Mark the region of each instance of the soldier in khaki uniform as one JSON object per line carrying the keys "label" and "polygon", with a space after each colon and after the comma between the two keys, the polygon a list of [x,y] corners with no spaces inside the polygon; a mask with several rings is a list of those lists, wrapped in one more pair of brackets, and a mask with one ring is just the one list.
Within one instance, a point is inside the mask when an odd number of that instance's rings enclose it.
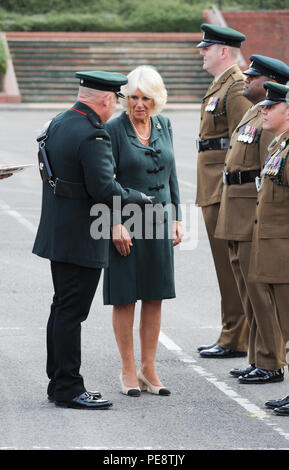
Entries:
{"label": "soldier in khaki uniform", "polygon": [[268,290],[265,284],[248,282],[248,276],[252,235],[254,223],[257,194],[255,179],[259,175],[267,154],[267,149],[274,136],[271,132],[262,129],[262,109],[259,103],[264,100],[266,92],[263,85],[266,80],[272,79],[284,84],[289,80],[289,68],[285,63],[275,59],[258,55],[253,55],[249,58],[252,61],[248,70],[244,72],[246,76],[243,93],[253,104],[238,125],[232,136],[229,150],[226,156],[223,181],[224,183],[218,220],[215,237],[228,240],[230,261],[237,283],[250,329],[249,342],[249,368],[231,370],[231,375],[238,377],[241,383],[261,383],[274,382],[283,380],[284,375],[281,369],[284,363],[284,351],[282,347],[282,337],[275,334],[275,341],[272,341],[272,330],[274,330],[275,319],[272,315],[272,308],[268,300]]}
{"label": "soldier in khaki uniform", "polygon": [[[260,282],[266,284],[268,291],[268,300],[271,304],[272,315],[275,319],[275,327],[271,332],[271,339],[274,343],[276,336],[280,337],[279,329],[283,337],[282,345],[284,366],[286,362],[285,353],[289,338],[289,318],[288,314],[289,296],[289,86],[266,81],[263,86],[267,91],[267,99],[260,104],[263,108],[263,128],[274,133],[276,137],[270,147],[269,155],[261,172],[261,177],[257,180],[258,200],[256,211],[250,264],[249,279],[255,282]],[[266,407],[273,408],[278,415],[289,415],[289,395],[281,400],[271,400],[266,403]]]}
{"label": "soldier in khaki uniform", "polygon": [[222,190],[222,171],[231,136],[235,128],[246,111],[250,108],[250,103],[242,94],[244,78],[237,64],[238,55],[241,44],[245,39],[245,35],[229,28],[204,24],[200,27],[204,32],[203,40],[197,47],[201,48],[200,54],[204,57],[203,68],[214,76],[214,81],[202,101],[197,178],[197,189],[196,204],[202,207],[202,211],[214,260],[221,296],[222,330],[216,344],[209,346],[202,346],[198,348],[202,357],[217,357],[221,358],[246,356],[248,345],[248,326],[237,287],[230,264],[227,245],[227,241],[215,239],[214,234],[217,221]]}

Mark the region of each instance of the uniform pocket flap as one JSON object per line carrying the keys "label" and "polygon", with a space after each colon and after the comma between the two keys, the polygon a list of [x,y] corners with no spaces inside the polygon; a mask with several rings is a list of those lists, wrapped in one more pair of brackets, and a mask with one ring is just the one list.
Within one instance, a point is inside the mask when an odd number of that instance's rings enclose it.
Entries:
{"label": "uniform pocket flap", "polygon": [[289,238],[289,225],[285,225],[283,226],[281,225],[261,224],[260,231],[260,238],[263,239],[268,239]]}
{"label": "uniform pocket flap", "polygon": [[257,192],[255,182],[251,182],[246,184],[238,185],[230,185],[228,188],[228,196],[232,198],[257,198]]}
{"label": "uniform pocket flap", "polygon": [[226,153],[225,154],[224,150],[208,150],[210,151],[205,151],[201,157],[203,163],[207,165],[214,164],[224,164],[225,157]]}

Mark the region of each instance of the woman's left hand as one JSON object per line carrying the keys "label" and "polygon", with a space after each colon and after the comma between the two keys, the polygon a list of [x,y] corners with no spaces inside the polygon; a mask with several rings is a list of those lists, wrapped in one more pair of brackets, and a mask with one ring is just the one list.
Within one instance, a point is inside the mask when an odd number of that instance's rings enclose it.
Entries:
{"label": "woman's left hand", "polygon": [[173,247],[179,244],[181,242],[184,235],[181,222],[177,221],[173,221],[172,230]]}

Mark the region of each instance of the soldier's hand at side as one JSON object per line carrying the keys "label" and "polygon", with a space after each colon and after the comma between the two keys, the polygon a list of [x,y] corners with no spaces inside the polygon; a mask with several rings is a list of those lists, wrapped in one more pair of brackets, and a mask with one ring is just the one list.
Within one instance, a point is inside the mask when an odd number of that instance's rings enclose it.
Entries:
{"label": "soldier's hand at side", "polygon": [[175,246],[179,244],[181,242],[184,235],[181,222],[177,221],[173,221],[172,232],[173,246]]}
{"label": "soldier's hand at side", "polygon": [[130,254],[130,248],[133,244],[132,245],[131,239],[129,233],[126,228],[121,224],[117,224],[119,225],[116,225],[111,228],[112,234],[112,240],[117,250],[122,256],[126,256]]}

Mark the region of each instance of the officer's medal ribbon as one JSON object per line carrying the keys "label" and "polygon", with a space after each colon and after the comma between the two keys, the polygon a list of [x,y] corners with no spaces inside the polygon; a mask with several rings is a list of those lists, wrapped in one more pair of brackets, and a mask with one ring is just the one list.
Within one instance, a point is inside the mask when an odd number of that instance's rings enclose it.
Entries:
{"label": "officer's medal ribbon", "polygon": [[245,124],[242,128],[241,132],[238,137],[237,140],[238,141],[243,142],[244,140],[244,135],[246,126]]}
{"label": "officer's medal ribbon", "polygon": [[284,149],[284,144],[282,141],[282,143],[276,152],[271,156],[269,155],[266,159],[265,165],[264,166],[261,172],[260,177],[256,177],[255,181],[257,190],[259,192],[262,188],[265,176],[270,176],[268,177],[276,176],[279,172],[283,161],[283,157],[277,155]]}
{"label": "officer's medal ribbon", "polygon": [[211,97],[210,96],[209,101],[205,109],[205,111],[214,111],[216,108],[217,104],[219,100],[219,97]]}
{"label": "officer's medal ribbon", "polygon": [[244,142],[245,142],[247,143],[249,139],[250,126],[246,126],[245,128],[244,137]]}
{"label": "officer's medal ribbon", "polygon": [[250,144],[254,141],[256,134],[257,128],[253,127],[250,127],[249,137],[248,139],[248,143]]}

